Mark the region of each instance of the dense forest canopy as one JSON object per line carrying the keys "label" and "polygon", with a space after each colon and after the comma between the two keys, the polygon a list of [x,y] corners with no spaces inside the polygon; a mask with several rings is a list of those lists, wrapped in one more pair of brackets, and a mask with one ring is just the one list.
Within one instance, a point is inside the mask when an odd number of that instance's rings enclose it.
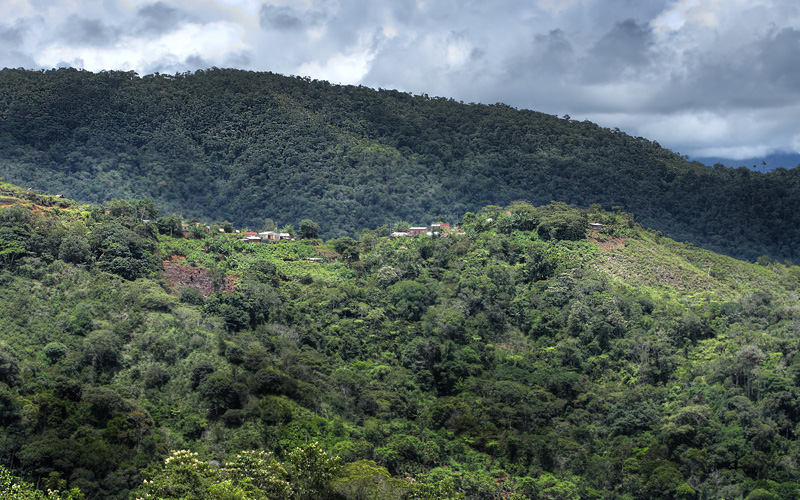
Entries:
{"label": "dense forest canopy", "polygon": [[386,227],[324,241],[315,238],[275,243],[246,243],[225,224],[182,234],[180,223],[147,201],[116,201],[104,209],[0,184],[0,473],[0,494],[16,491],[24,498],[119,499],[153,498],[262,499],[456,499],[794,499],[800,495],[800,389],[800,268],[763,257],[756,265],[674,241],[637,224],[630,213],[556,203],[540,206],[519,201],[463,214],[460,227],[428,236],[388,238]]}
{"label": "dense forest canopy", "polygon": [[261,229],[266,219],[293,225],[306,218],[320,223],[323,237],[337,237],[400,220],[426,224],[434,220],[453,220],[489,204],[505,205],[520,198],[539,205],[555,200],[584,207],[597,203],[607,210],[619,207],[635,214],[640,222],[673,238],[752,261],[763,254],[780,260],[800,257],[800,169],[781,169],[765,174],[744,169],[712,168],[688,161],[650,141],[596,125],[505,106],[465,104],[445,99],[253,72],[215,69],[184,74],[139,76],[132,72],[93,73],[71,69],[34,71],[7,69],[0,71],[0,175],[17,184],[89,202],[104,202],[114,198],[153,198],[165,211]]}

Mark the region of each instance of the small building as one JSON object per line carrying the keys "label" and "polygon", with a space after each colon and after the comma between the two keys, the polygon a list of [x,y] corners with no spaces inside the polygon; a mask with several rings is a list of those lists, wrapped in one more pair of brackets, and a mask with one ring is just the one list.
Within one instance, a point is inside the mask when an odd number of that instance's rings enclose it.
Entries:
{"label": "small building", "polygon": [[279,233],[279,240],[287,240],[291,239],[291,234],[289,233]]}
{"label": "small building", "polygon": [[410,233],[406,232],[392,232],[390,235],[391,238],[408,237]]}
{"label": "small building", "polygon": [[425,227],[412,227],[408,229],[408,233],[410,236],[421,235],[427,234],[429,228]]}
{"label": "small building", "polygon": [[589,223],[589,229],[592,231],[602,231],[603,229],[603,225],[600,223]]}
{"label": "small building", "polygon": [[258,234],[262,239],[265,242],[274,242],[279,240],[280,238],[279,233],[278,233],[271,231],[265,231],[267,232],[258,233]]}

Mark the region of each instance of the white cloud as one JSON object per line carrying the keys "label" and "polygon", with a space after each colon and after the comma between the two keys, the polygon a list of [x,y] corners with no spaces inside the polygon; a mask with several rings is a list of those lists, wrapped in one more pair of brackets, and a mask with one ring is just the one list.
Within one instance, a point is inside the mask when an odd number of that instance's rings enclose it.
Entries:
{"label": "white cloud", "polygon": [[359,52],[347,55],[339,54],[325,61],[316,61],[304,64],[298,69],[298,74],[312,77],[316,79],[329,81],[333,83],[340,83],[351,84],[356,83],[362,79],[369,69],[371,58],[370,52],[365,50]]}
{"label": "white cloud", "polygon": [[70,62],[81,60],[83,69],[94,71],[109,69],[134,70],[145,70],[160,61],[167,60],[181,62],[193,56],[201,56],[204,60],[223,61],[226,54],[243,50],[249,48],[241,41],[242,29],[223,20],[202,25],[193,23],[183,24],[176,30],[153,39],[129,37],[124,37],[111,46],[99,47],[72,47],[57,43],[52,43],[40,52],[39,63],[45,66],[54,67],[63,61]]}

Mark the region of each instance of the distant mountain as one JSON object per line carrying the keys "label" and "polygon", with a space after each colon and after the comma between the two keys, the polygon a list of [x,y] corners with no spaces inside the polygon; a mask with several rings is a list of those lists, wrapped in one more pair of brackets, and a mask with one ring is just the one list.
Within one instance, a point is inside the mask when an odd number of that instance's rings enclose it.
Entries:
{"label": "distant mountain", "polygon": [[716,157],[702,157],[694,158],[694,160],[706,165],[712,166],[718,163],[731,168],[743,167],[751,168],[760,172],[768,172],[780,168],[791,169],[800,166],[800,154],[794,153],[782,153],[780,154],[772,154],[762,157],[758,157],[736,160],[728,158]]}
{"label": "distant mountain", "polygon": [[102,202],[115,198],[152,198],[163,211],[261,228],[268,217],[283,226],[308,218],[320,224],[322,236],[339,236],[401,220],[424,225],[435,220],[453,221],[488,204],[505,205],[518,198],[539,205],[554,200],[585,207],[592,204],[634,212],[642,223],[674,238],[754,261],[760,255],[800,261],[800,168],[762,174],[743,169],[712,168],[683,159],[654,142],[595,125],[501,105],[468,105],[449,99],[357,87],[263,73],[217,69],[189,74],[139,76],[132,72],[93,73],[69,69],[40,72],[8,69],[0,71],[0,175],[15,183],[88,202]]}

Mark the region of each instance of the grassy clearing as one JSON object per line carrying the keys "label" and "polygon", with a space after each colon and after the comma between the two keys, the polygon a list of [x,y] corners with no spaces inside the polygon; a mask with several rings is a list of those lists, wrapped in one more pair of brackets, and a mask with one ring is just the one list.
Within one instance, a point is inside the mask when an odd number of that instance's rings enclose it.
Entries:
{"label": "grassy clearing", "polygon": [[746,262],[645,232],[624,240],[624,245],[596,253],[596,258],[590,265],[595,269],[605,272],[615,279],[633,287],[647,289],[660,294],[678,294],[715,300],[729,300],[754,291],[770,289],[781,295],[797,291],[800,286],[800,267],[774,263],[766,266]]}

